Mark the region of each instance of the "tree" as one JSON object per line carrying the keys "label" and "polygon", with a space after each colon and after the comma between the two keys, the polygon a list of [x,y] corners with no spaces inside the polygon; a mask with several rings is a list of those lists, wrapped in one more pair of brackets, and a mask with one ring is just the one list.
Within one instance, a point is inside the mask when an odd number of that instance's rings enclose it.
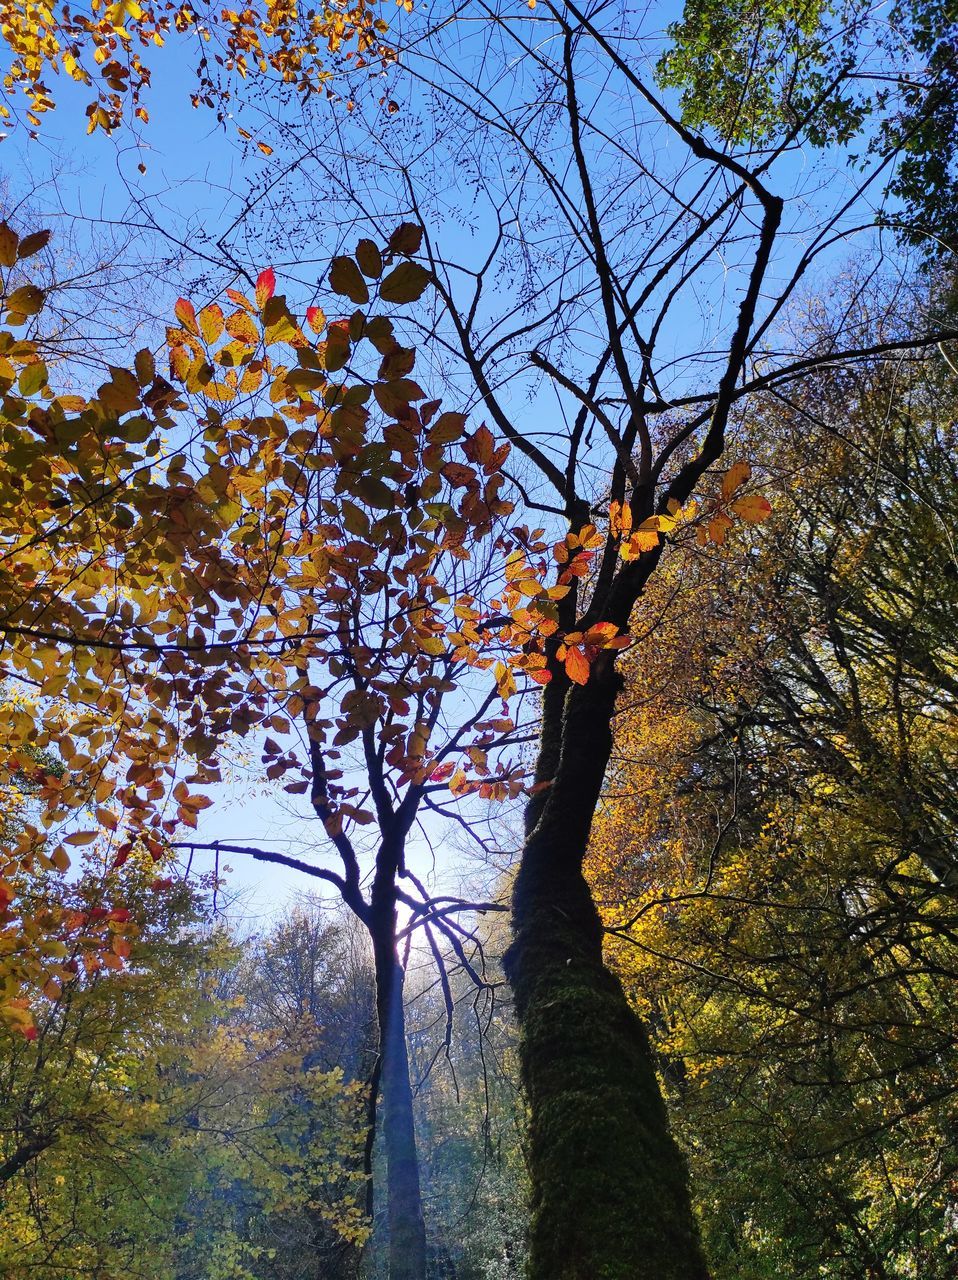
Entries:
{"label": "tree", "polygon": [[[22,1276],[94,1272],[107,1280],[126,1275],[237,1280],[280,1252],[278,1225],[308,1211],[320,1219],[341,1248],[366,1236],[361,1161],[363,1131],[360,1089],[343,1083],[341,1072],[305,1068],[302,1053],[313,1032],[304,1020],[280,1039],[275,1028],[255,1030],[210,991],[233,958],[222,934],[201,931],[206,907],[196,889],[181,881],[157,895],[150,864],[123,876],[124,912],[139,930],[111,965],[89,970],[71,956],[75,973],[38,1013],[35,1036],[28,1040],[6,1027],[0,1034],[4,1100],[0,1109],[0,1188],[5,1226],[0,1262],[5,1272]],[[77,912],[95,916],[103,884],[95,868],[64,893]],[[268,1274],[278,1280],[307,1273],[277,1265]]]}
{"label": "tree", "polygon": [[[442,807],[435,795],[502,797],[522,792],[524,769],[508,755],[516,726],[504,712],[521,679],[544,681],[542,644],[557,629],[556,604],[590,560],[579,538],[568,544],[577,554],[547,587],[546,544],[525,526],[511,526],[500,468],[508,452],[484,425],[467,435],[464,414],[443,412],[410,377],[416,352],[399,344],[387,315],[356,312],[333,322],[311,307],[306,326],[324,341],[308,340],[266,270],[253,301],[231,290],[232,313],[212,304],[198,313],[181,298],[169,340],[171,374],[184,391],[158,376],[151,354],[138,352],[132,372],[115,366],[96,398],[55,396],[34,342],[7,343],[20,396],[8,402],[11,461],[31,478],[25,487],[7,475],[6,672],[14,686],[41,676],[45,696],[12,722],[11,763],[38,745],[65,762],[64,779],[41,778],[39,821],[24,824],[8,861],[12,878],[27,866],[67,869],[70,847],[106,838],[99,856],[116,872],[136,853],[164,859],[172,850],[213,849],[286,865],[333,886],[370,935],[373,951],[381,1055],[372,1092],[382,1091],[393,1276],[422,1274],[425,1248],[402,1002],[404,972],[397,946],[400,907],[425,931],[439,962],[438,936],[480,985],[462,942],[471,935],[457,915],[483,905],[430,897],[405,862],[406,840],[422,806]],[[216,782],[225,743],[256,733],[267,778],[308,799],[342,871],[255,848],[176,839],[212,801],[192,787]],[[332,263],[332,289],[361,307],[375,290],[384,305],[418,300],[430,276],[411,259],[422,230],[404,223],[382,251],[369,240]],[[24,284],[6,302],[40,310],[40,290]],[[607,625],[589,636],[597,651],[623,643]],[[76,813],[94,807],[99,829],[72,831]],[[25,936],[30,915],[11,897],[7,910]],[[368,848],[374,873],[367,897],[360,862]],[[180,443],[165,457],[161,431]],[[364,849],[362,829],[376,832]]]}
{"label": "tree", "polygon": [[[824,125],[851,72],[808,88],[807,108],[768,140],[731,147],[684,124],[641,74],[642,25],[609,6],[564,3],[524,10],[480,4],[433,28],[406,28],[404,69],[413,83],[391,127],[374,106],[357,119],[349,182],[331,192],[326,167],[308,192],[309,158],[324,152],[318,127],[278,112],[274,139],[296,179],[278,183],[268,198],[313,217],[376,226],[399,209],[425,226],[424,258],[436,278],[443,314],[429,321],[448,377],[470,380],[489,420],[514,448],[509,463],[528,500],[557,535],[557,559],[594,544],[594,564],[559,604],[559,628],[547,648],[552,679],[543,692],[540,744],[513,907],[514,941],[506,957],[520,1025],[523,1077],[530,1110],[533,1207],[531,1275],[538,1277],[699,1276],[705,1273],[681,1158],[669,1133],[645,1031],[603,961],[603,929],[583,871],[592,815],[601,794],[620,684],[613,652],[592,649],[596,626],[647,636],[636,610],[653,575],[689,526],[718,546],[736,519],[758,519],[768,511],[759,494],[743,493],[733,451],[725,489],[704,479],[718,465],[749,397],[787,384],[804,369],[900,352],[952,331],[947,327],[858,343],[844,332],[829,345],[802,345],[783,333],[805,277],[874,216],[861,205],[899,153],[894,142],[880,146],[839,195],[829,186],[808,197],[790,153],[825,140]],[[700,324],[700,298],[718,299]]]}
{"label": "tree", "polygon": [[692,555],[656,588],[690,625],[645,648],[627,672],[627,710],[617,736],[617,766],[594,834],[592,874],[625,982],[649,1020],[679,1125],[692,1153],[710,1255],[718,1276],[949,1274],[955,1245],[948,1209],[955,1180],[948,1133],[954,1117],[952,1004],[955,817],[946,784],[954,763],[954,554],[949,535],[958,494],[951,454],[955,386],[947,362],[934,353],[897,365],[821,371],[756,408],[748,429],[774,495],[774,519],[731,556]]}
{"label": "tree", "polygon": [[[359,214],[381,245],[398,211],[430,229],[447,207],[484,207],[486,222],[457,243],[429,233],[420,256],[436,282],[442,315],[419,312],[414,320],[450,376],[468,379],[512,454],[516,482],[553,529],[556,587],[567,586],[546,642],[546,686],[540,753],[514,907],[515,942],[507,960],[522,1028],[523,1071],[532,1115],[533,1274],[547,1276],[699,1276],[704,1271],[682,1165],[668,1131],[644,1030],[603,962],[601,925],[581,868],[611,746],[611,722],[619,689],[614,649],[629,630],[634,609],[678,528],[696,523],[718,545],[733,522],[766,514],[758,496],[742,494],[733,463],[726,489],[693,510],[689,503],[706,473],[718,463],[745,398],[788,382],[807,367],[897,352],[951,334],[950,326],[858,346],[843,339],[828,348],[780,349],[778,335],[802,280],[856,225],[865,196],[895,159],[901,143],[887,139],[849,190],[808,200],[791,159],[794,147],[823,139],[817,127],[845,84],[827,82],[811,94],[808,110],[764,146],[713,144],[681,122],[649,87],[633,57],[641,33],[600,4],[584,13],[572,3],[521,9],[475,7],[433,29],[406,28],[411,112],[359,101],[347,182],[327,162],[328,126],[298,108],[292,132],[280,107],[278,133],[296,149],[267,198],[282,202],[269,225],[279,244],[296,203],[309,202],[309,224],[340,236]],[[689,321],[691,300],[703,294],[724,300],[703,332]],[[536,418],[552,394],[563,425],[547,431]],[[352,266],[337,270],[345,295],[362,297]],[[318,158],[317,198],[308,190],[308,160]],[[472,446],[492,462],[497,442]],[[634,1204],[648,1205],[648,1217],[635,1219]]]}

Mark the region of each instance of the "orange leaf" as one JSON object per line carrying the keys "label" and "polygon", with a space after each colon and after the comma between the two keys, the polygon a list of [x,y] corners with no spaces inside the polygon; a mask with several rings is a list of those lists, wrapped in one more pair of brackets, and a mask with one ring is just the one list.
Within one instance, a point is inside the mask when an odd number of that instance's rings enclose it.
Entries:
{"label": "orange leaf", "polygon": [[174,303],[174,313],[181,324],[187,331],[195,336],[199,333],[194,306],[189,301],[181,297]]}
{"label": "orange leaf", "polygon": [[612,622],[601,622],[588,629],[585,634],[584,640],[587,645],[602,647],[611,647],[610,643],[618,634],[618,627]]}
{"label": "orange leaf", "polygon": [[768,519],[772,512],[772,508],[769,502],[764,498],[755,494],[744,496],[731,504],[731,510],[741,519],[749,523],[760,523]]}
{"label": "orange leaf", "polygon": [[751,474],[751,468],[747,462],[740,461],[733,464],[724,475],[721,485],[722,498],[727,499],[748,480]]}
{"label": "orange leaf", "polygon": [[483,466],[489,463],[493,456],[495,448],[494,437],[488,428],[483,424],[470,436],[464,442],[463,449],[468,459]]}
{"label": "orange leaf", "polygon": [[589,678],[590,667],[589,662],[582,650],[574,646],[568,649],[565,659],[565,669],[568,676],[575,684],[585,685]]}

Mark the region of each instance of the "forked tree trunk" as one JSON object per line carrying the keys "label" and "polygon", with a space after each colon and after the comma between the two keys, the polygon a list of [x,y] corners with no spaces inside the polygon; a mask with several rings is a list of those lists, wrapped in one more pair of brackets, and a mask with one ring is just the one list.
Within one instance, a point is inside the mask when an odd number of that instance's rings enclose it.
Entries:
{"label": "forked tree trunk", "polygon": [[405,973],[395,953],[395,914],[393,909],[393,921],[380,940],[374,939],[377,992],[377,1011],[381,1059],[380,1078],[382,1129],[386,1161],[386,1182],[389,1280],[424,1280],[426,1269],[426,1237],[422,1204],[403,1002]]}
{"label": "forked tree trunk", "polygon": [[594,671],[587,687],[573,689],[566,700],[546,697],[538,776],[554,781],[530,806],[529,829],[514,892],[513,940],[505,959],[520,1028],[520,1062],[530,1110],[530,1169],[533,1194],[529,1280],[706,1280],[707,1272],[690,1203],[685,1161],[672,1139],[645,1029],[603,961],[601,923],[582,869],[592,820],[612,746],[611,722],[619,679],[610,668]]}

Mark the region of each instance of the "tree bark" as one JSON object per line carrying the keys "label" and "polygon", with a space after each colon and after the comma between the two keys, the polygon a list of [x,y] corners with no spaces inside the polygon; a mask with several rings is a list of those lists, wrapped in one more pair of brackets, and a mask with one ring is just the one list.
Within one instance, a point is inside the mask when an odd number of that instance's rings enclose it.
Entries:
{"label": "tree bark", "polygon": [[532,1186],[529,1280],[708,1280],[690,1200],[686,1164],[671,1135],[645,1029],[603,959],[601,922],[582,869],[592,821],[612,747],[611,723],[619,680],[611,663],[595,663],[588,686],[556,691],[545,700],[538,778],[552,783],[530,803],[527,836],[513,897],[513,940],[505,958],[520,1029],[520,1063],[531,1115],[529,1160]]}
{"label": "tree bark", "polygon": [[56,1142],[56,1136],[45,1136],[28,1141],[16,1149],[13,1154],[0,1165],[0,1186],[10,1180],[34,1159]]}
{"label": "tree bark", "polygon": [[385,928],[374,930],[374,943],[381,1066],[382,1129],[386,1160],[386,1177],[389,1280],[424,1280],[426,1268],[426,1237],[422,1203],[403,1001],[405,975],[395,951],[395,906],[391,904],[390,917]]}

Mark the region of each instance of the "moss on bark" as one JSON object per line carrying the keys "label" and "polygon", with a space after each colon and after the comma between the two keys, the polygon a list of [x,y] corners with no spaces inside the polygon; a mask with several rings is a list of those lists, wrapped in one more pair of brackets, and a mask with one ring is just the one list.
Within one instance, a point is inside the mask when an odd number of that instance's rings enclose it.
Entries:
{"label": "moss on bark", "polygon": [[[592,816],[611,748],[611,719],[617,685],[612,675],[607,682],[572,692],[563,715],[561,756],[547,802],[539,807],[534,828],[528,836],[513,899],[513,941],[505,958],[520,1027],[520,1061],[530,1112],[530,1170],[533,1190],[529,1280],[708,1280],[690,1200],[685,1162],[671,1136],[646,1033],[615,978],[603,963],[601,923],[582,871]],[[545,736],[556,734],[556,725],[545,725]]]}

